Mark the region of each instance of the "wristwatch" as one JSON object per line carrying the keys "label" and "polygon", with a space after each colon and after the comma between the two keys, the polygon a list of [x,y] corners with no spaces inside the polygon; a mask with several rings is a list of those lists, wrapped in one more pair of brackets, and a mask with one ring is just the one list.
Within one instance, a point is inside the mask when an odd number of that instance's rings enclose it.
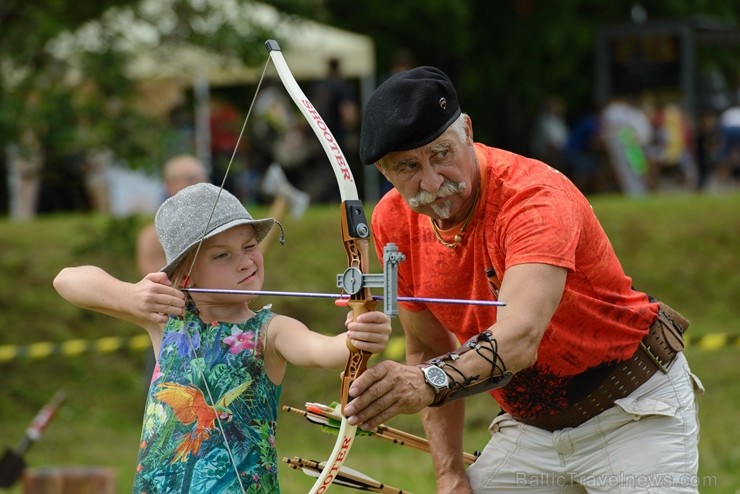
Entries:
{"label": "wristwatch", "polygon": [[449,389],[449,380],[448,376],[444,370],[437,366],[432,364],[423,364],[419,366],[423,374],[426,383],[434,390],[436,403],[438,395],[441,391]]}

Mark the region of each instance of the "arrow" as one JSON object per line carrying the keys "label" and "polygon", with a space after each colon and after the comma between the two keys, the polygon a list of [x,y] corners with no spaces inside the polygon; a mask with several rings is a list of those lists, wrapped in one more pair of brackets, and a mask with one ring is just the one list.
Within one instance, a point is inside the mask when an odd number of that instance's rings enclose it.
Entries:
{"label": "arrow", "polygon": [[[307,402],[304,410],[285,405],[282,407],[283,411],[302,416],[310,422],[321,426],[334,432],[339,428],[341,417],[339,410],[335,407],[324,405],[325,404]],[[427,439],[382,424],[370,430],[362,430],[358,431],[358,435],[368,435],[402,446],[410,447],[410,448],[429,453],[430,451],[430,445]],[[464,464],[469,465],[475,462],[478,457],[473,453],[463,452]]]}
{"label": "arrow", "polygon": [[[198,288],[182,288],[183,291],[194,293],[228,294],[239,295],[269,296],[288,297],[317,298],[334,299],[341,303],[338,305],[345,305],[340,302],[351,300],[347,295],[315,292],[270,291],[260,290],[240,290],[220,289]],[[469,305],[492,306],[506,306],[505,302],[499,301],[438,298],[412,297],[398,296],[397,301],[437,304],[452,304]],[[384,300],[385,296],[373,295],[372,298],[380,301]]]}
{"label": "arrow", "polygon": [[[407,491],[402,490],[379,482],[357,471],[341,465],[338,471],[334,473],[333,483],[360,490],[386,494],[412,494]],[[283,461],[296,470],[300,469],[309,476],[318,477],[321,473],[324,467],[325,463],[299,457],[288,458],[284,456]]]}

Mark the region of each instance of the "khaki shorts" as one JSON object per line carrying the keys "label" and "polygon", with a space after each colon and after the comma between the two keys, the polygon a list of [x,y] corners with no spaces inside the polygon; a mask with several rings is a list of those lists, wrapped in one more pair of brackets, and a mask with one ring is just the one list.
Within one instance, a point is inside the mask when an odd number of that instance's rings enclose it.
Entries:
{"label": "khaki shorts", "polygon": [[507,414],[499,415],[490,425],[491,439],[476,462],[467,471],[474,493],[548,493],[569,494],[584,493],[637,494],[642,493],[661,494],[697,493],[702,486],[697,474],[699,429],[695,396],[704,392],[700,381],[691,373],[684,355],[679,353],[667,374],[658,372],[627,397],[615,401],[614,406],[577,427],[550,432],[518,422]]}

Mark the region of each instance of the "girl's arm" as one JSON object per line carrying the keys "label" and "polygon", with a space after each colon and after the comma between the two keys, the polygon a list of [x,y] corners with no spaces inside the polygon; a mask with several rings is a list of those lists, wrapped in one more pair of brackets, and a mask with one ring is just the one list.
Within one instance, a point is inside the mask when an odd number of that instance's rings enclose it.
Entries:
{"label": "girl's arm", "polygon": [[183,293],[172,287],[165,273],[151,273],[135,284],[119,280],[96,266],[81,266],[63,268],[53,281],[54,287],[61,296],[71,303],[80,307],[112,316],[140,326],[150,332],[159,330],[168,318],[167,314],[180,315],[184,314],[185,298]]}
{"label": "girl's arm", "polygon": [[341,368],[346,364],[349,353],[346,342],[348,337],[356,348],[373,353],[379,353],[384,351],[392,330],[390,318],[381,312],[374,311],[361,314],[354,321],[350,312],[345,325],[348,331],[335,336],[327,336],[311,331],[301,322],[285,316],[276,316],[270,325],[268,332],[268,344],[283,360],[300,367]]}

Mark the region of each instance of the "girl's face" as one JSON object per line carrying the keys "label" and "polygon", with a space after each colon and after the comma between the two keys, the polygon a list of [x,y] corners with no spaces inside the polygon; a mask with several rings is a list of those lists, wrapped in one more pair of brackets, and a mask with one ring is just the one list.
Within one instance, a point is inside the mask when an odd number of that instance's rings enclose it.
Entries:
{"label": "girl's face", "polygon": [[242,290],[261,290],[264,279],[264,259],[255,236],[254,228],[250,225],[239,225],[204,241],[195,263],[191,277],[193,286],[201,288],[235,289]]}

